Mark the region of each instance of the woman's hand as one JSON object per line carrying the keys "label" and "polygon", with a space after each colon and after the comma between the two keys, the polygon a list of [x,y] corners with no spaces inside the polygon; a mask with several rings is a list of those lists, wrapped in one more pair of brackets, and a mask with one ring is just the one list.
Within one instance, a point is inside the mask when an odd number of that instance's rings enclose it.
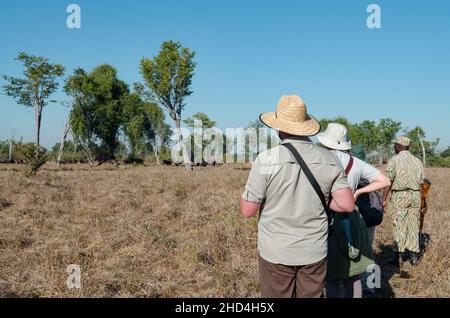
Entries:
{"label": "woman's hand", "polygon": [[386,211],[387,202],[385,199],[382,203],[383,212],[385,215]]}
{"label": "woman's hand", "polygon": [[360,190],[359,189],[355,191],[354,196],[355,202],[361,194]]}

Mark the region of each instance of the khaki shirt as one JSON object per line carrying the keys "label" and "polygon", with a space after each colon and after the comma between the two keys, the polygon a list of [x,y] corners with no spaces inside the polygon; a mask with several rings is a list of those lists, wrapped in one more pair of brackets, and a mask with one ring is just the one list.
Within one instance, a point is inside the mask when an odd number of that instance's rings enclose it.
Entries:
{"label": "khaki shirt", "polygon": [[408,151],[402,151],[397,155],[392,158],[388,163],[387,169],[386,173],[392,182],[392,191],[401,191],[408,190],[419,191],[424,179],[424,168],[422,162]]}
{"label": "khaki shirt", "polygon": [[[271,263],[292,266],[308,265],[323,260],[327,254],[328,219],[325,210],[318,196],[304,174],[300,173],[300,166],[288,149],[282,145],[259,154],[253,165],[242,198],[247,201],[263,204],[258,226],[258,249],[261,257]],[[292,137],[285,140],[281,143],[291,143],[300,153],[320,185],[328,201],[330,194],[344,188],[349,188],[346,175],[336,156],[327,150],[317,147],[307,138],[298,138]]]}

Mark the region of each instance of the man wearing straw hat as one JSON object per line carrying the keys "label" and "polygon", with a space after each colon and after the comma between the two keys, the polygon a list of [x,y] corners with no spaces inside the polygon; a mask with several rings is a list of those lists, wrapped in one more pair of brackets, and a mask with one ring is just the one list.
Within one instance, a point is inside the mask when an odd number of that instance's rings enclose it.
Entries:
{"label": "man wearing straw hat", "polygon": [[[262,297],[277,298],[323,297],[323,293],[327,267],[327,240],[329,223],[328,214],[328,206],[336,212],[343,213],[354,210],[355,201],[344,171],[336,156],[326,150],[314,145],[308,137],[315,135],[320,131],[320,125],[315,118],[309,115],[305,104],[299,96],[282,96],[275,112],[261,114],[260,118],[262,122],[271,128],[278,130],[282,145],[259,154],[253,165],[240,202],[241,214],[246,217],[252,217],[259,212],[258,237],[260,288]],[[329,202],[331,195],[333,199]]]}
{"label": "man wearing straw hat", "polygon": [[384,192],[384,201],[383,205],[386,206],[387,198],[390,190],[392,192],[390,200],[390,210],[393,222],[394,232],[394,250],[395,254],[393,262],[397,266],[401,267],[406,252],[409,251],[410,260],[413,265],[417,265],[420,250],[419,243],[420,222],[421,192],[421,186],[424,181],[424,167],[421,161],[409,152],[411,141],[409,138],[403,136],[394,141],[396,155],[389,160],[386,173],[392,182],[392,186]]}

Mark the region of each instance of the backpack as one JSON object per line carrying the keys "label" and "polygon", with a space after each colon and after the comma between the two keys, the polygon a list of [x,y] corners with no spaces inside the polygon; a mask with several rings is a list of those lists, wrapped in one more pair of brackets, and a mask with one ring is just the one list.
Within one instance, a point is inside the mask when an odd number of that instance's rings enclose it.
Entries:
{"label": "backpack", "polygon": [[[367,227],[372,227],[380,225],[382,223],[384,215],[380,197],[378,193],[374,192],[370,193],[366,193],[359,196],[355,204],[358,206],[359,211],[364,219]],[[364,187],[368,183],[361,183],[359,187],[360,188]]]}

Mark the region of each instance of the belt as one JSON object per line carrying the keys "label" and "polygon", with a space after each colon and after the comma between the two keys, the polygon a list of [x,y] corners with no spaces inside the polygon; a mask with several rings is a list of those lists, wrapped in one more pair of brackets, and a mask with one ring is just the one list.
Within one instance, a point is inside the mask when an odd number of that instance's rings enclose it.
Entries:
{"label": "belt", "polygon": [[390,191],[395,192],[405,192],[409,191],[414,192],[420,192],[420,191],[419,189],[415,190],[417,189],[410,189],[394,190],[394,189]]}

